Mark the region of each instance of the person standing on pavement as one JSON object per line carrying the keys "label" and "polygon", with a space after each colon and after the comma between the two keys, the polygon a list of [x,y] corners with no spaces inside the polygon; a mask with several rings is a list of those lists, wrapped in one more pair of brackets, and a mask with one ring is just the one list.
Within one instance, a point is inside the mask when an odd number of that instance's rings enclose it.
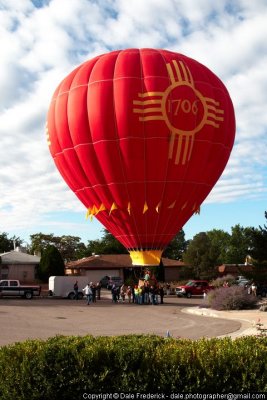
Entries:
{"label": "person standing on pavement", "polygon": [[101,294],[101,286],[102,288],[101,282],[97,282],[96,287],[97,296],[97,300],[100,300],[101,296],[100,298]]}
{"label": "person standing on pavement", "polygon": [[92,292],[92,296],[91,300],[94,304],[96,301],[96,287],[94,283],[92,282],[91,281],[90,286]]}
{"label": "person standing on pavement", "polygon": [[78,300],[78,281],[76,280],[75,284],[74,282],[74,288],[73,286],[74,292],[74,299]]}
{"label": "person standing on pavement", "polygon": [[90,304],[92,297],[92,292],[89,282],[83,290],[86,297],[87,305],[91,305]]}
{"label": "person standing on pavement", "polygon": [[163,304],[164,293],[164,289],[162,285],[159,287],[160,304]]}

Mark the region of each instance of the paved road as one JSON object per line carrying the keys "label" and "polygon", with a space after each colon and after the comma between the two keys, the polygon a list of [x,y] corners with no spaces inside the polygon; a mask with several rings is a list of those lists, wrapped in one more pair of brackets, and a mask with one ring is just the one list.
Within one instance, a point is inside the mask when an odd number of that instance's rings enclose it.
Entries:
{"label": "paved road", "polygon": [[203,298],[187,299],[182,299],[173,296],[164,299],[165,303],[157,306],[128,304],[113,304],[109,298],[103,299],[92,305],[87,306],[84,300],[77,301],[73,300],[42,298],[35,298],[31,300],[8,298],[0,300],[0,318],[1,322],[0,341],[0,346],[28,339],[37,338],[45,339],[58,334],[67,335],[84,335],[91,334],[96,336],[101,335],[142,334],[155,334],[165,336],[168,330],[173,337],[196,339],[203,337],[209,338],[227,334],[238,330],[241,325],[238,321],[198,316],[193,314],[182,313],[182,309],[203,304]]}

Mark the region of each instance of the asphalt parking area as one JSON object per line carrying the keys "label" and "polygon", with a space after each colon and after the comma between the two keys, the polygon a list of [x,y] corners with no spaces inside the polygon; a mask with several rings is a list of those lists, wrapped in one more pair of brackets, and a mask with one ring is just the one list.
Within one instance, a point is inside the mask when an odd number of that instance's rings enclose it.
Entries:
{"label": "asphalt parking area", "polygon": [[24,340],[37,338],[44,339],[57,335],[86,335],[90,334],[96,336],[102,335],[106,336],[130,334],[154,334],[166,336],[168,330],[173,337],[196,339],[203,337],[210,338],[228,334],[236,331],[241,328],[241,323],[235,320],[219,319],[183,313],[182,309],[204,304],[202,298],[183,299],[172,296],[164,299],[164,305],[141,305],[122,303],[114,304],[108,296],[87,307],[85,300],[74,300],[43,298],[35,298],[31,300],[9,298],[0,300],[0,313],[1,323],[0,346]]}

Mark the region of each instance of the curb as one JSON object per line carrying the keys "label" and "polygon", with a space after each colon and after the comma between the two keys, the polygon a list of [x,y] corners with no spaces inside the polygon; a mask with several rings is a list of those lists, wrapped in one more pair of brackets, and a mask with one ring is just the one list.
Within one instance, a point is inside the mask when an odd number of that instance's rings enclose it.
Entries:
{"label": "curb", "polygon": [[206,308],[195,307],[192,307],[188,308],[184,308],[180,311],[189,314],[193,314],[205,317],[219,318],[224,319],[231,319],[239,321],[241,323],[241,327],[237,331],[224,335],[220,335],[216,337],[220,338],[227,337],[236,338],[244,336],[250,336],[259,335],[259,333],[255,326],[253,326],[253,324],[255,325],[255,321],[251,321],[250,319],[245,319],[240,317],[236,315],[235,316],[219,315],[215,310],[211,310]]}

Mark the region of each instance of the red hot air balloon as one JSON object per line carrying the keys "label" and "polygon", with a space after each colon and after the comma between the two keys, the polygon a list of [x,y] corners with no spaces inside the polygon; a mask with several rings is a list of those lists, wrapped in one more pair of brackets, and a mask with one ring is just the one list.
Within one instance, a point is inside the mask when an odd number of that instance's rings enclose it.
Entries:
{"label": "red hot air balloon", "polygon": [[51,154],[63,178],[87,209],[87,215],[96,217],[129,251],[134,265],[155,265],[159,263],[162,251],[187,221],[199,208],[224,170],[234,142],[235,124],[233,105],[224,84],[205,66],[184,55],[164,50],[146,49],[128,49],[108,53],[94,58],[82,64],[67,76],[58,86],[51,101],[47,119],[47,139]]}

